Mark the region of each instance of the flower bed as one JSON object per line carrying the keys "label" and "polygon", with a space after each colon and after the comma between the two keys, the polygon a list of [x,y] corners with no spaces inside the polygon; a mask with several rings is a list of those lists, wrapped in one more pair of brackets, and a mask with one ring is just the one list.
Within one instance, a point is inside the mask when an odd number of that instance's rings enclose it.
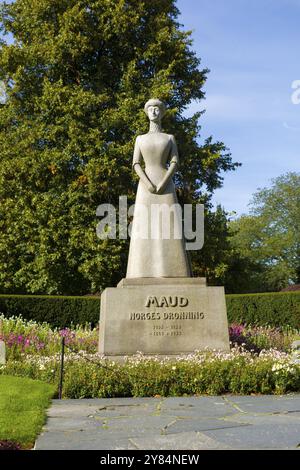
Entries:
{"label": "flower bed", "polygon": [[85,327],[79,326],[73,329],[67,328],[61,329],[55,328],[51,328],[49,324],[45,323],[40,324],[32,320],[27,321],[19,316],[13,316],[9,318],[0,315],[0,323],[2,326],[2,334],[0,334],[0,338],[5,342],[7,351],[7,359],[10,360],[22,359],[26,355],[31,355],[50,356],[60,351],[61,347],[61,339],[64,335],[66,344],[76,350],[81,349],[91,353],[96,352],[98,344],[98,331],[96,328],[92,329],[87,324]]}
{"label": "flower bed", "polygon": [[7,342],[8,358],[7,364],[0,367],[0,374],[28,377],[58,385],[61,336],[65,336],[67,345],[78,352],[72,353],[66,349],[63,395],[66,398],[77,398],[147,396],[172,396],[206,394],[216,395],[228,393],[239,394],[281,394],[289,392],[300,392],[300,361],[291,352],[291,342],[299,337],[299,333],[290,329],[280,329],[234,325],[230,326],[230,336],[233,343],[230,353],[210,352],[199,352],[186,356],[180,356],[174,359],[148,358],[140,354],[129,358],[123,363],[109,362],[96,353],[98,334],[97,329],[82,328],[53,330],[46,324],[39,325],[34,322],[26,322],[20,318],[4,319],[2,316],[3,338]]}
{"label": "flower bed", "polygon": [[[205,394],[215,395],[228,393],[239,394],[280,394],[300,391],[300,364],[290,355],[276,350],[262,351],[258,356],[239,348],[233,348],[229,354],[215,352],[199,353],[175,359],[149,358],[139,355],[127,359],[123,364],[107,361],[97,354],[84,354],[84,352],[67,354],[65,358],[65,365],[63,398],[89,398],[143,396],[175,396]],[[52,356],[40,356],[36,355],[24,357],[23,361],[10,361],[4,366],[0,367],[0,373],[5,374],[30,377],[50,383],[59,384],[59,354]]]}

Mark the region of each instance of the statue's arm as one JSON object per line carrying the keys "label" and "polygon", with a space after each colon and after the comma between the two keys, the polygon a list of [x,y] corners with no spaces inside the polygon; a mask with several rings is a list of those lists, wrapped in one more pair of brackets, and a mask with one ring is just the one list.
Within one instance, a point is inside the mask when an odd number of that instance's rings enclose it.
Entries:
{"label": "statue's arm", "polygon": [[163,179],[158,185],[156,190],[157,194],[159,194],[163,193],[170,179],[172,178],[176,171],[179,163],[179,158],[177,146],[174,136],[170,136],[171,138],[170,164],[169,167]]}
{"label": "statue's arm", "polygon": [[148,191],[152,193],[156,192],[156,188],[147,176],[142,167],[141,164],[142,157],[138,141],[138,136],[135,143],[135,145],[133,159],[133,167],[136,173],[139,177],[148,190]]}

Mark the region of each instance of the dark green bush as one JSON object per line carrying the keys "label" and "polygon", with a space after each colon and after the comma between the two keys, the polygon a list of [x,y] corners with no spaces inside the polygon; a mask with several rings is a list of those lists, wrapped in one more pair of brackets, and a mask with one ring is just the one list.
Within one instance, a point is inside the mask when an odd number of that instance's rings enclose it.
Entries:
{"label": "dark green bush", "polygon": [[[40,322],[47,322],[54,327],[64,327],[72,325],[90,323],[94,326],[99,322],[100,302],[99,297],[45,296],[0,295],[0,313],[4,313],[8,317],[14,315],[21,315],[25,319],[30,319]],[[226,299],[228,319],[229,323],[241,323],[264,326],[268,325],[276,327],[281,326],[289,326],[300,329],[300,292],[285,292],[283,293],[249,294],[235,295],[227,295]]]}
{"label": "dark green bush", "polygon": [[[287,360],[279,360],[274,357],[264,358],[238,355],[227,360],[224,356],[212,358],[200,363],[189,361],[179,361],[161,362],[151,361],[131,363],[118,363],[106,362],[105,366],[80,359],[67,360],[65,364],[63,390],[63,397],[72,399],[87,398],[135,397],[168,396],[199,395],[221,395],[226,393],[248,395],[253,393],[258,394],[272,394],[299,393],[300,387],[300,366]],[[10,361],[4,366],[0,367],[0,374],[28,377],[59,386],[59,357],[50,362],[36,361]]]}
{"label": "dark green bush", "polygon": [[91,323],[93,327],[99,322],[100,306],[100,301],[99,297],[51,296],[11,295],[0,295],[0,313],[3,313],[7,318],[14,315],[18,316],[20,315],[25,319],[30,320],[34,320],[38,322],[48,322],[51,326],[63,328],[67,326],[80,324]]}
{"label": "dark green bush", "polygon": [[241,323],[264,326],[269,325],[274,327],[287,326],[300,329],[300,292],[281,292],[279,293],[251,294],[233,295],[226,295],[227,314],[229,323]]}

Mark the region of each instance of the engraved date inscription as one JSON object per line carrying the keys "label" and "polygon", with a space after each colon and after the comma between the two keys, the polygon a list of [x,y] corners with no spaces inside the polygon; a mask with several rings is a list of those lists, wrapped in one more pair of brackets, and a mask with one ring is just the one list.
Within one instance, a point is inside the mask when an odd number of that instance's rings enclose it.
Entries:
{"label": "engraved date inscription", "polygon": [[153,331],[149,334],[152,336],[165,336],[174,337],[183,335],[183,329],[181,324],[176,324],[168,325],[164,324],[160,324],[158,325],[154,325],[153,327]]}

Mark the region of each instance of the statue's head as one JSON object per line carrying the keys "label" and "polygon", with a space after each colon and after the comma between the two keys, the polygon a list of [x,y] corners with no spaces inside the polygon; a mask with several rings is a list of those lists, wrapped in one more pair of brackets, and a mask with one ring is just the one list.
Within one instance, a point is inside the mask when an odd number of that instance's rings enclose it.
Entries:
{"label": "statue's head", "polygon": [[166,110],[165,104],[161,101],[158,99],[151,99],[146,102],[146,103],[144,107],[144,110],[148,117],[150,121],[160,121],[164,115]]}

